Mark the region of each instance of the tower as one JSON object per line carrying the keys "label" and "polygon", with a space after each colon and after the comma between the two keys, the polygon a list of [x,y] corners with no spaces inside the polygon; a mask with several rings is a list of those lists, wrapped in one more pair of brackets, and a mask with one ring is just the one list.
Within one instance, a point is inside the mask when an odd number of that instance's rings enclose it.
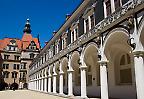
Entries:
{"label": "tower", "polygon": [[31,32],[31,28],[30,30],[31,24],[30,26],[30,21],[31,20],[27,19],[23,32],[26,33],[30,34]]}

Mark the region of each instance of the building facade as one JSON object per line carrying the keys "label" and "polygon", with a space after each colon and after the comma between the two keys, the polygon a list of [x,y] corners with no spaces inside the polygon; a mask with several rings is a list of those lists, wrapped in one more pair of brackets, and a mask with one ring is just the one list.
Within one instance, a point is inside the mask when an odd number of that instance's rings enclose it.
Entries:
{"label": "building facade", "polygon": [[144,0],[83,0],[82,2],[72,14],[73,15],[69,16],[65,22],[57,32],[55,32],[53,37],[47,44],[40,53],[33,61],[30,65],[29,82],[29,89],[38,91],[43,92],[57,94],[61,95],[65,94],[69,96],[81,96],[81,98],[94,97],[101,97],[101,99],[115,98],[122,99],[144,99],[144,59],[143,61],[144,55]]}
{"label": "building facade", "polygon": [[0,41],[0,49],[2,58],[1,63],[2,61],[2,73],[4,81],[8,86],[12,87],[14,83],[20,88],[27,88],[28,76],[29,71],[29,66],[34,57],[36,57],[37,54],[39,54],[40,48],[40,44],[38,38],[33,38],[31,33],[30,22],[29,24],[29,19],[27,19],[24,30],[23,31],[24,33],[22,39],[12,38],[5,38],[1,40]]}

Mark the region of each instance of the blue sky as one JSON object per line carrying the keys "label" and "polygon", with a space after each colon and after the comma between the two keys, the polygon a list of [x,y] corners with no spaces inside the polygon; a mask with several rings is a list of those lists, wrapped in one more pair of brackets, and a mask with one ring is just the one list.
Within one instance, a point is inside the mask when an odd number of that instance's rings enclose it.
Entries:
{"label": "blue sky", "polygon": [[76,7],[80,4],[81,0],[0,0],[0,39],[4,38],[5,37],[16,38],[20,38],[21,40],[23,33],[23,29],[27,18],[31,19],[30,20],[32,32],[32,34],[35,38],[39,33],[40,35],[40,39],[42,47],[44,46],[44,42],[49,40],[52,36],[52,32],[55,30],[57,31],[63,23],[64,23],[66,14],[69,14],[73,12]]}

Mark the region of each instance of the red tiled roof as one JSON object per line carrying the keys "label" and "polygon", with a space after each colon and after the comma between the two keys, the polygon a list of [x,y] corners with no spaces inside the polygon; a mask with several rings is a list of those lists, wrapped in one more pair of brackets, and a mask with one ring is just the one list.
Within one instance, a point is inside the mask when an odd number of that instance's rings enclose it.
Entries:
{"label": "red tiled roof", "polygon": [[17,45],[18,45],[18,48],[24,50],[28,47],[32,40],[33,41],[34,41],[37,46],[38,49],[40,49],[40,45],[38,39],[39,38],[33,38],[31,34],[25,33],[24,32],[22,39],[23,40],[13,38],[5,38],[1,40],[0,41],[0,50],[3,50],[5,47],[6,49],[6,47],[10,42],[12,39],[14,39],[15,40]]}
{"label": "red tiled roof", "polygon": [[22,41],[31,41],[32,39],[32,35],[27,33],[24,33],[22,39]]}
{"label": "red tiled roof", "polygon": [[3,50],[5,47],[6,49],[6,47],[10,42],[12,39],[14,39],[16,41],[16,45],[17,44],[19,49],[21,49],[21,44],[22,46],[21,40],[13,38],[9,38],[5,38],[2,40],[0,40],[0,50]]}

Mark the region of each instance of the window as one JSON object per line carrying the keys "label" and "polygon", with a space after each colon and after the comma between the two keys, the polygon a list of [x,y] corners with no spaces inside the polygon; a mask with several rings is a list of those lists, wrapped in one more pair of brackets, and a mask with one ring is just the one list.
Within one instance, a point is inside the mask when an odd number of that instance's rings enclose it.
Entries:
{"label": "window", "polygon": [[76,28],[75,30],[76,40],[78,37],[78,28]]}
{"label": "window", "polygon": [[123,5],[129,1],[130,0],[122,0],[122,3]]}
{"label": "window", "polygon": [[129,54],[124,54],[120,57],[120,61],[119,65],[120,63],[119,69],[118,73],[119,71],[119,79],[118,83],[121,84],[132,84],[132,79],[131,66],[131,60]]}
{"label": "window", "polygon": [[13,67],[14,70],[17,70],[15,69],[19,70],[19,66],[21,66],[19,64],[14,64]]}
{"label": "window", "polygon": [[45,62],[47,59],[47,54],[45,52]]}
{"label": "window", "polygon": [[9,72],[8,71],[5,71],[3,72],[4,78],[9,78]]}
{"label": "window", "polygon": [[120,6],[120,0],[114,0],[115,4],[115,10],[117,10]]}
{"label": "window", "polygon": [[86,33],[88,33],[89,29],[89,23],[88,18],[86,21],[85,19],[86,29]]}
{"label": "window", "polygon": [[17,50],[16,49],[16,47],[13,47],[13,51]]}
{"label": "window", "polygon": [[74,31],[72,31],[72,43],[74,40]]}
{"label": "window", "polygon": [[27,49],[36,50],[37,49],[36,45],[34,41],[31,41],[31,42],[27,48]]}
{"label": "window", "polygon": [[3,64],[3,69],[9,69],[9,64]]}
{"label": "window", "polygon": [[36,54],[32,53],[30,55],[30,59],[33,59],[35,55]]}
{"label": "window", "polygon": [[43,56],[41,59],[43,65]]}
{"label": "window", "polygon": [[12,78],[17,78],[17,72],[13,71],[15,72],[12,72]]}
{"label": "window", "polygon": [[111,5],[110,0],[107,0],[106,5],[107,16],[109,16],[111,13]]}
{"label": "window", "polygon": [[9,46],[9,50],[11,50],[11,46]]}
{"label": "window", "polygon": [[20,60],[20,56],[15,55],[14,58],[16,60]]}
{"label": "window", "polygon": [[23,68],[24,69],[26,69],[26,63],[24,63]]}
{"label": "window", "polygon": [[16,69],[16,64],[14,64],[13,69]]}
{"label": "window", "polygon": [[19,70],[19,66],[21,65],[17,64],[17,70]]}
{"label": "window", "polygon": [[4,55],[4,59],[9,59],[9,56],[11,55]]}
{"label": "window", "polygon": [[94,15],[92,15],[90,16],[91,22],[91,28],[93,28],[95,24],[94,21]]}

